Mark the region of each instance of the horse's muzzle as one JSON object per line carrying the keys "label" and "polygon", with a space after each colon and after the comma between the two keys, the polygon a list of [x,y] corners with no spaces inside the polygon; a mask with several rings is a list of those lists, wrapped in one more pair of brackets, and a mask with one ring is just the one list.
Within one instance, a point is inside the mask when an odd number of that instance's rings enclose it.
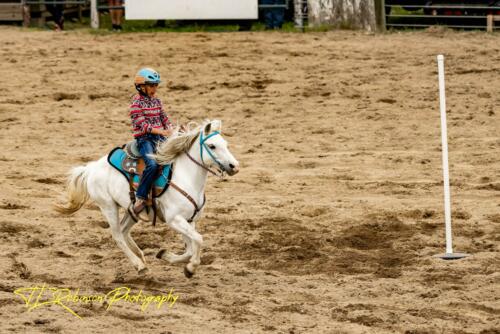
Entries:
{"label": "horse's muzzle", "polygon": [[239,171],[239,165],[238,165],[229,164],[227,169],[226,167],[226,173],[231,176],[232,176],[238,173]]}

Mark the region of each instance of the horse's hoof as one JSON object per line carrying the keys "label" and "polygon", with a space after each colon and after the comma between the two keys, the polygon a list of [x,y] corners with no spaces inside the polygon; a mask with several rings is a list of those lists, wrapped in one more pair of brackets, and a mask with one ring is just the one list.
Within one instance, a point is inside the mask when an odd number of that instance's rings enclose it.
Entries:
{"label": "horse's hoof", "polygon": [[143,268],[138,270],[138,274],[140,275],[144,275],[150,270],[146,267]]}
{"label": "horse's hoof", "polygon": [[184,267],[184,274],[186,278],[192,278],[194,274],[195,273],[190,272],[187,268],[188,267]]}
{"label": "horse's hoof", "polygon": [[164,254],[165,254],[166,250],[167,249],[162,249],[157,253],[156,258],[161,259],[162,259]]}

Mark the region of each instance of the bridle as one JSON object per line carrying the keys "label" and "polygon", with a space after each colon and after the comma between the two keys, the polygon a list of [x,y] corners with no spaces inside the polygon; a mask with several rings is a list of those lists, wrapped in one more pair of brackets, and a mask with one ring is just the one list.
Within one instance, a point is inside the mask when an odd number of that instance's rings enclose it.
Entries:
{"label": "bridle", "polygon": [[[215,131],[209,135],[203,138],[203,129],[200,133],[200,155],[201,163],[195,159],[190,155],[188,151],[184,152],[188,157],[191,161],[203,169],[209,172],[215,176],[223,177],[225,172],[225,167],[217,159],[205,142],[210,138],[216,135],[220,135],[220,131]],[[206,165],[203,158],[203,149],[205,149],[212,159],[219,166],[220,174],[218,174],[214,171],[208,167]]]}
{"label": "bridle", "polygon": [[[205,142],[210,138],[217,135],[221,135],[219,131],[215,131],[207,136],[203,137],[203,130],[201,130],[200,135],[200,142],[199,140],[200,148],[200,155],[201,163],[195,159],[186,150],[185,153],[191,161],[203,169],[207,171],[216,176],[222,177],[224,176],[225,168],[217,159]],[[203,196],[203,203],[199,207],[196,202],[188,193],[172,182],[170,182],[170,186],[171,186],[179,192],[191,202],[194,207],[194,212],[190,219],[186,220],[191,223],[196,216],[201,210],[205,204],[206,200],[205,193]],[[221,172],[218,174],[214,171],[207,167],[204,161],[203,156],[203,152],[204,148],[215,163],[219,166]]]}
{"label": "bridle", "polygon": [[[201,129],[199,138],[201,139],[199,140],[200,146],[200,158],[202,162],[201,164],[195,160],[188,154],[188,156],[191,160],[204,169],[217,176],[223,177],[226,170],[223,164],[219,161],[211,150],[206,144],[205,142],[210,138],[217,135],[221,135],[219,131],[215,131],[209,134],[208,136],[204,137],[203,134],[203,129],[202,131]],[[220,171],[219,175],[206,166],[203,156],[203,149],[205,149],[208,154],[212,159],[218,166]]]}

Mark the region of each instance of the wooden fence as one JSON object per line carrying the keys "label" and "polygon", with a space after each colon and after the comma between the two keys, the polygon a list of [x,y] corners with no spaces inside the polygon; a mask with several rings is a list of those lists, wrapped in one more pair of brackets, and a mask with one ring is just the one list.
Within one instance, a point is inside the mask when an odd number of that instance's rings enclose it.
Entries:
{"label": "wooden fence", "polygon": [[84,11],[89,10],[89,5],[87,1],[83,0],[68,0],[70,1],[54,0],[41,1],[33,0],[0,0],[0,21],[23,21],[23,26],[29,26],[32,22],[36,25],[41,25],[45,24],[46,19],[52,15],[46,10],[45,3],[64,3],[64,16],[71,16],[81,19]]}

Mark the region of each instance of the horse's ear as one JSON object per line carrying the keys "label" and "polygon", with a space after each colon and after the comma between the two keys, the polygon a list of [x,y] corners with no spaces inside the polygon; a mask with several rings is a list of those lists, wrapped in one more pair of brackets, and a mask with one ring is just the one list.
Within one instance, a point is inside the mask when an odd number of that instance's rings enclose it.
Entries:
{"label": "horse's ear", "polygon": [[212,125],[211,123],[207,123],[205,126],[204,131],[205,135],[208,135],[211,131],[211,125]]}
{"label": "horse's ear", "polygon": [[220,120],[216,120],[212,121],[212,131],[217,131],[221,132],[222,128],[222,121]]}

